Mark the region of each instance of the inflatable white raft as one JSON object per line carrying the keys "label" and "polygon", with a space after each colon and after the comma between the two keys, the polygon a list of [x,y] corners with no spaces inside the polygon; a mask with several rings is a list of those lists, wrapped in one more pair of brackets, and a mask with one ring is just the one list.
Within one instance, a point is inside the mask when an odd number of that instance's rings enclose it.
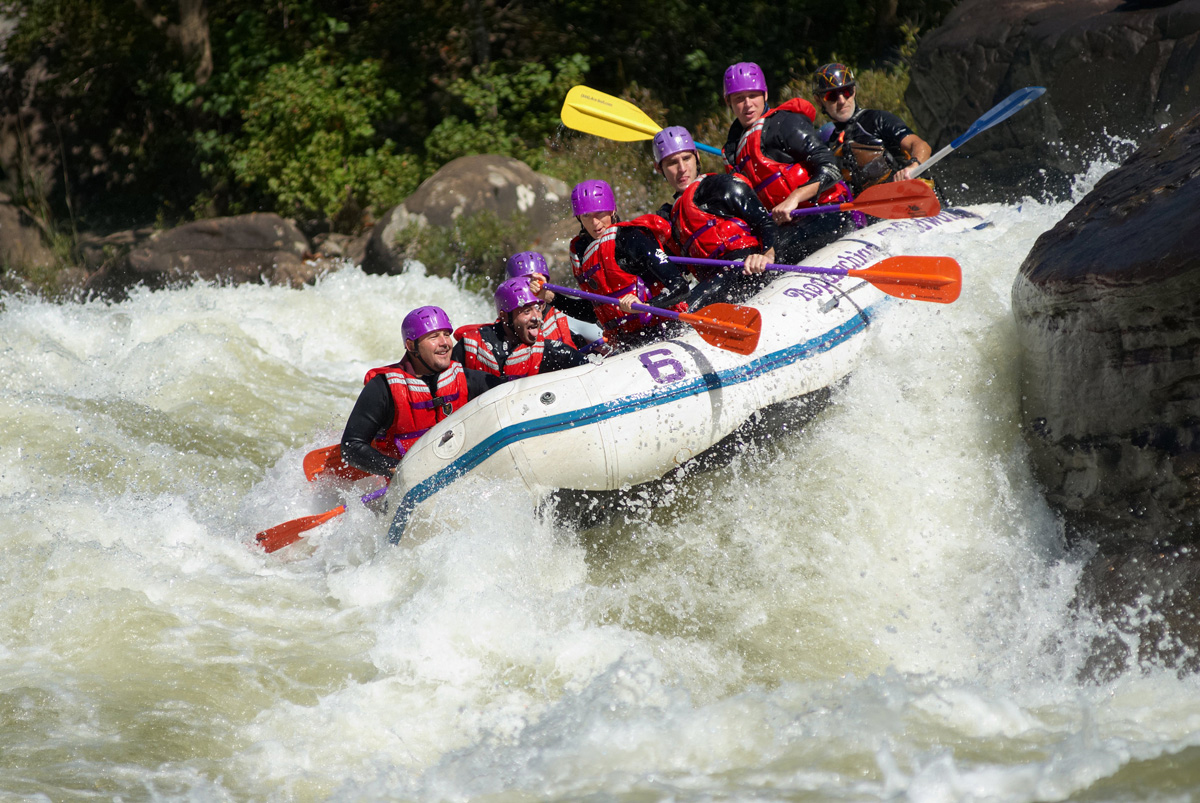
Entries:
{"label": "inflatable white raft", "polygon": [[[656,480],[721,441],[760,409],[825,388],[848,375],[863,347],[866,330],[889,297],[862,279],[783,272],[764,289],[743,303],[761,311],[762,329],[758,348],[748,357],[708,344],[694,330],[588,365],[506,383],[472,401],[427,432],[406,454],[387,492],[387,509],[393,512],[387,538],[397,544],[415,508],[467,473],[490,478],[519,479],[536,495],[560,488],[587,491],[614,490]],[[898,232],[972,228],[981,224],[976,214],[949,208],[935,217],[881,222],[841,239],[803,260],[809,266],[864,270],[890,255],[887,239]]]}

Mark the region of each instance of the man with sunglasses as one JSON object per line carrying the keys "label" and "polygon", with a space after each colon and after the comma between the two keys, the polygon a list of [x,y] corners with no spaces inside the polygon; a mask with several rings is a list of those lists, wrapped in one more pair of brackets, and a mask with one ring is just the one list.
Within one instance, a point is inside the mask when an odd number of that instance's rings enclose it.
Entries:
{"label": "man with sunglasses", "polygon": [[813,92],[832,122],[828,144],[841,161],[842,170],[856,195],[868,187],[887,181],[905,181],[915,167],[930,157],[932,148],[911,130],[899,117],[887,111],[859,108],[856,104],[856,83],[852,72],[845,64],[831,63],[823,66],[813,74]]}
{"label": "man with sunglasses", "polygon": [[734,116],[723,151],[729,170],[745,177],[780,229],[779,261],[793,263],[842,234],[849,222],[848,216],[837,213],[793,218],[791,213],[800,207],[841,203],[851,200],[848,187],[844,184],[838,160],[821,139],[813,125],[817,110],[804,98],[795,98],[773,108],[769,107],[766,81],[759,66],[748,61],[730,65],[724,75],[724,97]]}

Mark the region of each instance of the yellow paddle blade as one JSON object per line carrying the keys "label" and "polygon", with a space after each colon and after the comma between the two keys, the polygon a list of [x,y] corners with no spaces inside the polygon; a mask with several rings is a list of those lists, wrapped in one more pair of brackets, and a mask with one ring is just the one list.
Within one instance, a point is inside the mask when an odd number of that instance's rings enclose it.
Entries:
{"label": "yellow paddle blade", "polygon": [[663,128],[634,105],[621,99],[578,84],[567,93],[561,112],[562,123],[569,128],[611,140],[625,142],[650,139]]}

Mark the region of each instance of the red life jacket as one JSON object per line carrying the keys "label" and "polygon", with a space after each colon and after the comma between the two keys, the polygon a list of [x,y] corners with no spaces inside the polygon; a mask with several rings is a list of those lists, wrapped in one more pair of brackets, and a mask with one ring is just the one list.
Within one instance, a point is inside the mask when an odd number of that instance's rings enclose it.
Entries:
{"label": "red life jacket", "polygon": [[574,339],[569,327],[568,317],[554,307],[549,307],[544,310],[546,314],[540,331],[543,337],[548,340],[557,340],[573,348],[575,347]]}
{"label": "red life jacket", "polygon": [[[717,258],[726,252],[760,248],[761,244],[746,222],[738,218],[729,218],[715,215],[705,211],[695,204],[694,197],[696,191],[706,176],[700,176],[676,200],[671,211],[672,225],[677,246],[682,255],[700,258]],[[745,180],[735,173],[734,180]]]}
{"label": "red life jacket", "polygon": [[385,375],[395,408],[395,417],[387,431],[373,441],[372,446],[391,457],[400,458],[428,429],[468,402],[468,389],[466,375],[458,363],[452,362],[450,367],[437,376],[437,397],[432,395],[424,379],[410,374],[403,370],[399,363],[369,370],[364,379],[364,385],[380,374]]}
{"label": "red life jacket", "polygon": [[[588,244],[582,255],[579,254],[580,234],[573,240],[569,248],[574,275],[579,286],[592,292],[619,298],[632,292],[644,303],[667,289],[661,282],[651,281],[648,285],[640,278],[626,271],[618,264],[615,254],[616,239],[621,227],[636,227],[649,230],[662,248],[664,237],[670,237],[670,224],[659,215],[647,214],[626,222],[615,223]],[[617,304],[593,303],[597,318],[606,334],[617,333],[630,334],[646,327],[654,321],[654,316],[642,313],[623,314]],[[687,312],[686,302],[681,302],[672,308],[677,311]]]}
{"label": "red life jacket", "polygon": [[[486,372],[493,375],[511,379],[538,374],[543,357],[545,339],[540,329],[534,345],[521,344],[511,353],[503,366],[499,364],[491,338],[495,336],[491,325],[484,324],[473,326],[463,327],[456,331],[455,336],[464,344],[464,363],[465,367]],[[483,331],[492,329],[492,334],[486,336]]]}
{"label": "red life jacket", "polygon": [[[551,306],[543,308],[546,314],[540,330],[541,335],[547,340],[557,340],[572,348],[575,348],[574,338],[569,327],[569,320],[562,312]],[[465,333],[471,330],[478,329],[487,324],[476,324],[463,326],[454,331],[453,335],[456,341],[463,339]]]}
{"label": "red life jacket", "polygon": [[662,249],[668,253],[674,253],[674,242],[673,233],[670,221],[658,214],[648,213],[633,219],[626,224],[639,227],[645,229],[651,233]]}
{"label": "red life jacket", "polygon": [[[762,127],[771,116],[782,111],[802,114],[811,122],[815,121],[816,112],[812,104],[801,98],[795,98],[769,110],[744,132],[740,139],[735,156],[736,171],[747,179],[763,204],[769,211],[781,202],[795,189],[810,182],[810,175],[802,164],[776,161],[765,155],[761,147]],[[816,197],[800,204],[801,208],[819,203],[826,204],[847,202],[852,199],[844,184],[838,183]]]}

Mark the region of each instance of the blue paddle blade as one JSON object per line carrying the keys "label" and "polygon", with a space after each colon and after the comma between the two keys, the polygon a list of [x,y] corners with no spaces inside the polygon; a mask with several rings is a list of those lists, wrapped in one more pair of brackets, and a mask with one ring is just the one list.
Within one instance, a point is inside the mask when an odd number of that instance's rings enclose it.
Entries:
{"label": "blue paddle blade", "polygon": [[1037,98],[1047,90],[1043,87],[1027,87],[1013,93],[979,118],[966,132],[951,143],[951,148],[956,149],[974,136],[1006,119]]}

